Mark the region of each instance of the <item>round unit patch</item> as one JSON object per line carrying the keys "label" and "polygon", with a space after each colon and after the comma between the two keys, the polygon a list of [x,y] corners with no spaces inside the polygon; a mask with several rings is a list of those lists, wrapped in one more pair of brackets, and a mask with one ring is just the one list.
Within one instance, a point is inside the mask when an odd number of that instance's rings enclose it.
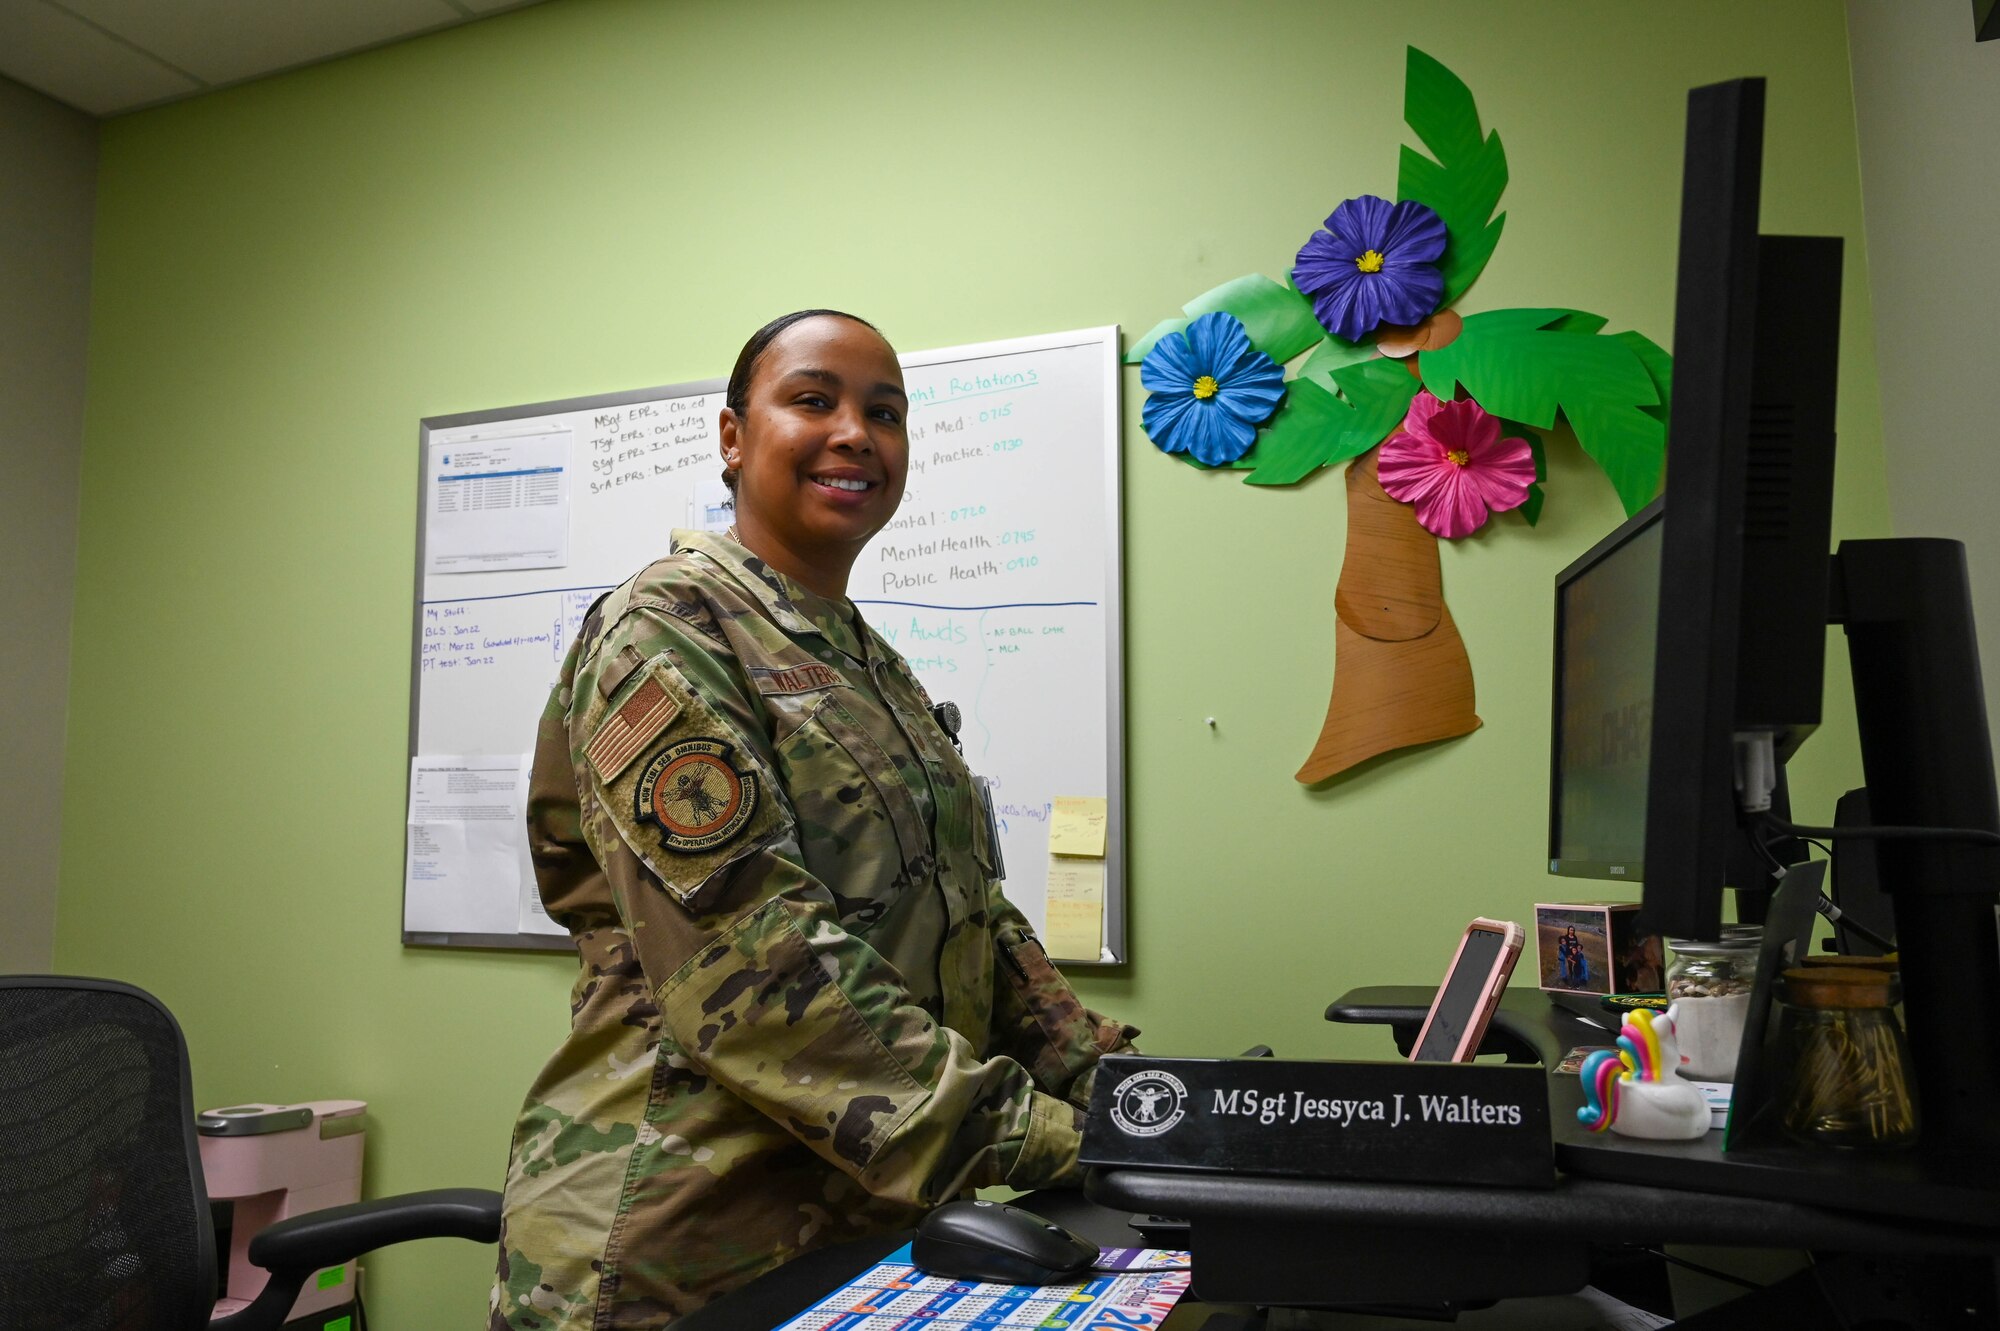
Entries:
{"label": "round unit patch", "polygon": [[636,818],[658,826],[662,842],[668,850],[688,854],[702,853],[725,844],[743,832],[756,808],[759,793],[756,774],[737,771],[729,761],[733,746],[715,739],[697,738],[681,741],[653,756],[639,778],[636,789]]}
{"label": "round unit patch", "polygon": [[1177,1124],[1185,1115],[1186,1088],[1178,1078],[1164,1071],[1150,1070],[1136,1073],[1123,1080],[1115,1090],[1111,1108],[1111,1117],[1120,1130],[1131,1136],[1150,1137],[1163,1134]]}

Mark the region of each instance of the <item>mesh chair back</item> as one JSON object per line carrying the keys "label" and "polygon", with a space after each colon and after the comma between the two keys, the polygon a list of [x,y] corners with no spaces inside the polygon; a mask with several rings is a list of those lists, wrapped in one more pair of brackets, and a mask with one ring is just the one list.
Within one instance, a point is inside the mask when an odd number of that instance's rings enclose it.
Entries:
{"label": "mesh chair back", "polygon": [[0,1326],[12,1331],[187,1331],[206,1326],[215,1295],[215,1252],[194,1133],[188,1059],[180,1030],[171,1015],[153,997],[128,985],[63,977],[0,977]]}

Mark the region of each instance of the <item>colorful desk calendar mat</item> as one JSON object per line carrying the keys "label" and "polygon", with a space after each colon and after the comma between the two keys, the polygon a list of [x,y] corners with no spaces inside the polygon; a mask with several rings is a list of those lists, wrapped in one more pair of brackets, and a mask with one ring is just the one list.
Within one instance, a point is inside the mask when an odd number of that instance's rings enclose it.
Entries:
{"label": "colorful desk calendar mat", "polygon": [[975,1283],[928,1276],[911,1264],[911,1246],[906,1244],[799,1316],[784,1323],[777,1331],[1086,1331],[1102,1327],[1130,1331],[1158,1327],[1190,1285],[1187,1269],[1153,1271],[1134,1268],[1188,1267],[1188,1253],[1153,1249],[1104,1248],[1099,1265],[1118,1269],[1097,1274],[1085,1282],[1026,1287]]}

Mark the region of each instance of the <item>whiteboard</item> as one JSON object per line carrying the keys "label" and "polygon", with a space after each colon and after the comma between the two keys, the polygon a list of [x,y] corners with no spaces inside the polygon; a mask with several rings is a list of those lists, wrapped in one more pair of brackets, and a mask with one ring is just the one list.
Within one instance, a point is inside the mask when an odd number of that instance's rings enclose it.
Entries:
{"label": "whiteboard", "polygon": [[[900,511],[854,564],[848,593],[878,632],[905,656],[933,699],[960,705],[965,760],[992,783],[1009,899],[1045,934],[1050,814],[1057,796],[1106,798],[1103,925],[1096,954],[1057,958],[1076,965],[1125,961],[1118,328],[1111,326],[901,356],[909,395],[910,471]],[[520,806],[500,815],[532,752],[538,720],[569,645],[593,600],[667,552],[672,528],[727,525],[716,430],[726,383],[720,379],[433,418],[421,422],[419,509],[403,938],[408,945],[568,948],[567,937],[539,911]],[[484,804],[458,831],[486,841],[484,853],[426,873],[440,829],[424,820],[463,791]]]}

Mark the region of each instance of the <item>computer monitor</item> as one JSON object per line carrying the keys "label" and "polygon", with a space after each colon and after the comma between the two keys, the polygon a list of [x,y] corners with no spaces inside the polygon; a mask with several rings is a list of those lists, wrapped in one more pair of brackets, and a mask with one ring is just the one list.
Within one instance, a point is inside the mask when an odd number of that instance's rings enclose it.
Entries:
{"label": "computer monitor", "polygon": [[[1580,563],[1570,594],[1601,576],[1635,578],[1656,523],[1658,571],[1640,869],[1643,920],[1672,937],[1713,938],[1720,932],[1724,886],[1745,881],[1731,866],[1746,845],[1763,852],[1771,824],[1737,799],[1737,757],[1771,761],[1781,797],[1783,762],[1819,722],[1827,623],[1839,623],[1846,637],[1870,817],[1891,828],[1922,830],[1877,840],[1880,886],[1893,899],[1906,1013],[1928,1153],[1971,1152],[1985,1169],[2000,1159],[2000,1042],[1965,1037],[1965,1017],[2000,1007],[2000,811],[1963,547],[1954,541],[1911,539],[1845,541],[1829,559],[1840,241],[1756,234],[1764,84],[1751,78],[1690,93],[1665,492],[1658,511],[1639,514]],[[1630,875],[1630,767],[1612,777],[1574,767],[1560,734],[1564,718],[1588,713],[1562,692],[1566,680],[1599,679],[1629,643],[1582,635],[1585,619],[1571,620],[1578,636],[1560,638],[1551,863],[1595,863],[1598,808],[1564,825],[1565,790],[1591,788],[1624,798],[1626,831],[1603,841]]]}
{"label": "computer monitor", "polygon": [[1714,938],[1722,926],[1724,886],[1742,889],[1737,916],[1757,920],[1774,870],[1799,858],[1797,845],[1740,814],[1734,790],[1733,736],[1749,731],[1773,735],[1778,812],[1784,814],[1783,762],[1818,724],[1826,638],[1841,261],[1840,239],[1757,235],[1764,83],[1745,79],[1690,94],[1665,494],[1558,576],[1549,868],[1557,874],[1644,882],[1643,923],[1673,937]]}
{"label": "computer monitor", "polygon": [[1559,574],[1556,581],[1553,714],[1548,870],[1560,875],[1637,883],[1642,879],[1659,589],[1663,503],[1656,500]]}

